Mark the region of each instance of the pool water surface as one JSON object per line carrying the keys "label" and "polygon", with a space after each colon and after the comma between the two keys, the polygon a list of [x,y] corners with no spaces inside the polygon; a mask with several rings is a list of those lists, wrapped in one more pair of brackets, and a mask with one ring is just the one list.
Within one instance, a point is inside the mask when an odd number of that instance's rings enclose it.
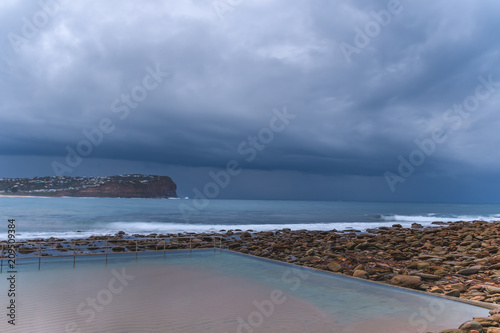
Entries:
{"label": "pool water surface", "polygon": [[[217,333],[302,332],[383,332],[406,333],[435,331],[457,326],[472,316],[486,316],[489,310],[463,303],[402,289],[239,254],[228,251],[194,250],[139,255],[138,259],[132,254],[109,255],[106,265],[104,256],[77,257],[74,269],[73,258],[43,258],[40,271],[37,260],[17,260],[16,287],[16,326],[9,324],[6,315],[0,323],[0,332],[108,332],[115,333],[212,332]],[[5,313],[10,299],[7,294],[9,287],[9,274],[4,266],[0,281],[0,301]]]}

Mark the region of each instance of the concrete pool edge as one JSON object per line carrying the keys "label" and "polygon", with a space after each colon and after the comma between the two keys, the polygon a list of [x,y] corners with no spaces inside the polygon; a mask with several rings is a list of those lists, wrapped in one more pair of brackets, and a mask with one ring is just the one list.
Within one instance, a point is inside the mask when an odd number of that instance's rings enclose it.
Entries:
{"label": "concrete pool edge", "polygon": [[[483,308],[490,310],[500,310],[500,305],[485,302],[469,300],[468,299],[460,298],[419,290],[388,284],[383,282],[365,279],[343,274],[311,267],[297,265],[292,263],[286,262],[281,261],[273,259],[260,257],[227,249],[221,249],[221,251],[225,251],[233,253],[238,255],[247,256],[262,260],[265,260],[285,265],[288,265],[302,269],[308,269],[314,271],[323,273],[330,274],[348,279],[351,279],[388,287],[399,289],[407,291],[419,293],[427,296],[431,296],[449,300],[464,303],[466,304]],[[197,250],[203,250],[202,248]]]}

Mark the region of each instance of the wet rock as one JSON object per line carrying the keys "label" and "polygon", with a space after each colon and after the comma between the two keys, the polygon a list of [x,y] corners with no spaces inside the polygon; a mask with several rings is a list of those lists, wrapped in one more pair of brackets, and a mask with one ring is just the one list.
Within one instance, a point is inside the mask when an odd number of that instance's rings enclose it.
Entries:
{"label": "wet rock", "polygon": [[465,268],[467,269],[462,269],[457,272],[457,274],[463,275],[466,276],[476,274],[480,271],[479,270],[478,268]]}
{"label": "wet rock", "polygon": [[252,236],[250,232],[246,231],[242,233],[240,237],[243,239],[248,238],[252,238]]}
{"label": "wet rock", "polygon": [[359,269],[360,270],[355,270],[353,274],[353,277],[361,278],[365,278],[365,279],[369,277],[368,272],[367,272],[363,270]]}
{"label": "wet rock", "polygon": [[364,270],[365,269],[363,264],[360,264],[354,268],[354,271],[359,270]]}
{"label": "wet rock", "polygon": [[431,274],[421,273],[419,273],[421,272],[413,274],[413,275],[421,277],[423,280],[428,281],[436,281],[441,279],[441,277],[436,275]]}
{"label": "wet rock", "polygon": [[492,264],[498,264],[496,263],[500,264],[500,255],[495,255],[497,256],[491,256],[493,257],[489,258],[489,262]]}
{"label": "wet rock", "polygon": [[401,275],[397,275],[390,280],[391,284],[408,288],[416,289],[422,284],[422,280],[419,276]]}
{"label": "wet rock", "polygon": [[392,267],[386,264],[376,263],[370,270],[374,273],[392,273],[393,271]]}
{"label": "wet rock", "polygon": [[473,320],[476,321],[481,324],[482,327],[483,325],[483,328],[492,327],[500,327],[500,324],[491,318],[485,317],[474,317]]}
{"label": "wet rock", "polygon": [[500,287],[488,286],[486,287],[486,291],[490,294],[500,294]]}
{"label": "wet rock", "polygon": [[364,242],[362,243],[361,243],[357,245],[356,245],[354,249],[360,251],[367,249],[370,245],[368,242]]}
{"label": "wet rock", "polygon": [[491,318],[487,317],[474,317],[473,320],[479,322],[483,328],[488,327],[499,327],[500,325],[500,324]]}
{"label": "wet rock", "polygon": [[351,250],[352,250],[356,247],[356,243],[354,242],[350,242],[345,245],[346,249]]}
{"label": "wet rock", "polygon": [[417,263],[416,264],[416,268],[419,270],[424,270],[430,267],[431,266],[430,263],[426,262],[419,262]]}
{"label": "wet rock", "polygon": [[112,250],[114,252],[124,252],[127,250],[123,247],[113,247]]}
{"label": "wet rock", "polygon": [[473,321],[469,321],[465,322],[461,325],[459,327],[460,330],[465,333],[469,333],[473,330],[477,330],[478,332],[483,333],[483,329],[482,325],[479,322],[475,321],[471,320]]}
{"label": "wet rock", "polygon": [[446,270],[442,269],[438,269],[434,271],[434,274],[438,276],[442,277],[448,274]]}
{"label": "wet rock", "polygon": [[330,262],[327,266],[328,269],[333,272],[341,272],[343,270],[342,266],[338,263],[334,262]]}
{"label": "wet rock", "polygon": [[36,251],[38,249],[34,248],[26,247],[23,246],[18,249],[18,252],[21,254],[28,254]]}
{"label": "wet rock", "polygon": [[452,289],[454,290],[451,290],[445,293],[446,296],[459,297],[460,297],[460,290],[456,289]]}
{"label": "wet rock", "polygon": [[493,327],[489,327],[488,329],[487,327],[486,333],[500,333],[500,328]]}
{"label": "wet rock", "polygon": [[230,243],[228,246],[229,249],[234,250],[241,248],[241,244],[236,242],[232,242],[234,243]]}

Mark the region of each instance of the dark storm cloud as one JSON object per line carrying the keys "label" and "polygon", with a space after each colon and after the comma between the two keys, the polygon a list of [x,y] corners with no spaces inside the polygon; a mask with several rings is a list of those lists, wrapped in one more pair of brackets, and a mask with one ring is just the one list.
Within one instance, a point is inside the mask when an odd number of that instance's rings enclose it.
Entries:
{"label": "dark storm cloud", "polygon": [[[453,132],[443,117],[447,110],[474,93],[480,76],[500,81],[498,66],[499,41],[495,36],[500,24],[496,16],[500,5],[493,1],[379,1],[245,1],[230,7],[223,0],[210,2],[182,1],[51,1],[37,4],[20,1],[3,1],[0,7],[0,33],[3,37],[0,78],[0,150],[3,156],[36,156],[64,164],[68,145],[74,149],[86,138],[82,132],[98,129],[101,119],[110,118],[113,128],[84,160],[101,159],[148,162],[180,167],[223,168],[229,159],[237,159],[248,169],[337,177],[378,177],[376,182],[384,183],[384,171],[397,172],[400,155],[406,158],[417,148],[414,141],[429,138],[435,128],[445,128],[449,136],[414,172],[433,183],[432,177],[453,173],[459,175],[472,170],[490,172],[499,166],[498,107],[500,94],[494,92]],[[249,162],[239,146],[269,126],[274,110],[285,108],[296,117]],[[126,105],[120,98],[142,84],[146,75],[158,66],[169,74],[121,119],[115,107]],[[379,26],[366,45],[356,45],[357,31],[364,31],[390,8],[399,8],[389,21]],[[35,23],[35,18],[47,5],[51,13],[29,38],[24,35],[26,22]],[[345,44],[356,47],[357,51],[346,56]],[[70,171],[78,174],[78,165]]]}

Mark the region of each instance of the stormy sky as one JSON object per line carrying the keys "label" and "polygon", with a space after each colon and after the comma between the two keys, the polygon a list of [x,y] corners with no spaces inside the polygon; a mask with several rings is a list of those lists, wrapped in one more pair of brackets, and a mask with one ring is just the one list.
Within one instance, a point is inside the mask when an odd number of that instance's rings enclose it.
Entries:
{"label": "stormy sky", "polygon": [[121,0],[91,1],[46,0],[38,1],[4,0],[0,2],[1,57],[0,62],[0,177],[105,175],[139,173],[170,175],[179,186],[178,195],[193,197],[197,193],[214,198],[471,202],[500,202],[500,156],[500,40],[497,36],[500,26],[498,1],[449,1],[287,0],[143,1]]}

